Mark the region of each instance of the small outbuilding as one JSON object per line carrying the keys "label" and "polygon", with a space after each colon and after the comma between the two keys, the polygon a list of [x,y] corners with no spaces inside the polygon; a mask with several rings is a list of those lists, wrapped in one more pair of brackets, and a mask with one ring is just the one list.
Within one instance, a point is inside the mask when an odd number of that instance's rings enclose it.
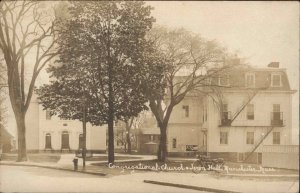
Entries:
{"label": "small outbuilding", "polygon": [[0,152],[5,153],[7,153],[11,151],[13,147],[13,143],[14,137],[6,130],[2,124],[0,124]]}

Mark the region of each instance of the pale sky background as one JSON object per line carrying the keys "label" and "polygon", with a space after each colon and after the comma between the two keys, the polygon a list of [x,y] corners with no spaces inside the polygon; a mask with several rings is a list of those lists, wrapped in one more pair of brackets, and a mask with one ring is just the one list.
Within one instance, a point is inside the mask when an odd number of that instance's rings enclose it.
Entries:
{"label": "pale sky background", "polygon": [[[174,1],[176,2],[168,1],[150,1],[146,3],[154,7],[152,14],[156,19],[156,24],[172,27],[182,27],[195,33],[197,33],[208,39],[215,39],[232,52],[238,52],[239,56],[246,58],[249,64],[260,67],[267,67],[267,64],[274,61],[280,62],[280,67],[287,69],[289,79],[292,89],[298,90],[299,86],[299,2],[235,2],[231,1],[227,2],[217,1],[218,2]],[[298,129],[298,116],[299,118],[298,107],[299,98],[297,92],[293,98],[293,127]],[[44,72],[39,79],[43,79]]]}

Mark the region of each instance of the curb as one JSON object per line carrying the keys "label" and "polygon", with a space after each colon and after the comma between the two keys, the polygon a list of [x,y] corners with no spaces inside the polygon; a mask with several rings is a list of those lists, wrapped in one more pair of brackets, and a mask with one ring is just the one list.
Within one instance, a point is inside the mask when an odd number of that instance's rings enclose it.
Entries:
{"label": "curb", "polygon": [[299,178],[299,175],[294,174],[288,175],[272,175],[260,174],[254,175],[256,174],[251,175],[250,173],[250,175],[244,174],[221,174],[221,176],[236,177],[246,177],[265,178],[265,177],[270,178],[283,178],[281,177],[290,178]]}
{"label": "curb", "polygon": [[50,169],[52,169],[64,171],[74,172],[86,174],[101,176],[105,176],[108,174],[104,173],[98,173],[85,171],[81,171],[77,170],[77,171],[69,169],[57,167],[45,166],[40,165],[26,164],[21,164],[5,163],[1,163],[0,161],[0,165],[15,166],[19,166],[36,167]]}
{"label": "curb", "polygon": [[154,181],[150,180],[144,180],[145,183],[155,184],[158,185],[169,186],[181,188],[196,190],[209,192],[220,193],[239,193],[241,192],[230,191],[218,189],[210,188],[201,187],[197,186],[185,185],[181,184],[177,184],[165,182]]}

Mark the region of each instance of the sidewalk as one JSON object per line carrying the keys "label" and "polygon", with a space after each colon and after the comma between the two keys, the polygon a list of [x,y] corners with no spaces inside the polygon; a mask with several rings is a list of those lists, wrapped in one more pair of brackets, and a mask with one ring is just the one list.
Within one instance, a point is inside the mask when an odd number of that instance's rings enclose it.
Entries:
{"label": "sidewalk", "polygon": [[101,176],[106,176],[107,174],[103,172],[103,170],[98,167],[97,167],[86,165],[86,169],[84,170],[83,171],[82,165],[78,166],[78,170],[75,171],[73,165],[70,164],[66,165],[54,163],[41,163],[26,161],[28,162],[24,162],[6,161],[0,161],[0,165],[19,166],[23,166],[38,167],[50,169],[62,170],[66,171],[83,173],[88,174],[96,175]]}
{"label": "sidewalk", "polygon": [[[86,161],[86,166],[84,171],[82,168],[83,162],[82,158],[78,158],[78,170],[75,171],[74,168],[73,164],[73,160],[75,156],[74,154],[61,154],[61,156],[58,162],[36,162],[30,161],[30,160],[25,162],[7,161],[0,161],[0,165],[26,166],[36,167],[40,167],[44,168],[61,170],[73,172],[77,172],[95,175],[101,176],[105,176],[109,174],[107,173],[114,174],[119,174],[121,170],[110,171],[112,170],[106,167],[107,166],[104,167],[92,165],[93,163],[106,164],[107,164],[107,160],[103,161]],[[126,162],[151,160],[155,159],[155,156],[141,155],[130,155],[130,157],[135,157],[135,159],[133,159],[115,160],[115,163],[119,163]],[[115,154],[115,156],[123,157],[128,157],[128,155],[120,154]],[[94,156],[107,156],[107,154],[94,154]],[[137,158],[141,158],[142,159],[137,159]]]}

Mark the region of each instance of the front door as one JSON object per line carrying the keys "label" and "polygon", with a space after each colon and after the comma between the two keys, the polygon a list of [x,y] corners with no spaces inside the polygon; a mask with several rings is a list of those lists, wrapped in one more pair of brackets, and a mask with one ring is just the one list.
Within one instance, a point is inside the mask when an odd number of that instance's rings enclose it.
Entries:
{"label": "front door", "polygon": [[83,134],[80,134],[79,137],[79,149],[83,149]]}
{"label": "front door", "polygon": [[69,133],[66,131],[65,130],[62,134],[62,145],[61,149],[70,149],[69,142]]}
{"label": "front door", "polygon": [[45,149],[51,149],[52,148],[51,145],[51,137],[50,133],[47,133],[45,139]]}

